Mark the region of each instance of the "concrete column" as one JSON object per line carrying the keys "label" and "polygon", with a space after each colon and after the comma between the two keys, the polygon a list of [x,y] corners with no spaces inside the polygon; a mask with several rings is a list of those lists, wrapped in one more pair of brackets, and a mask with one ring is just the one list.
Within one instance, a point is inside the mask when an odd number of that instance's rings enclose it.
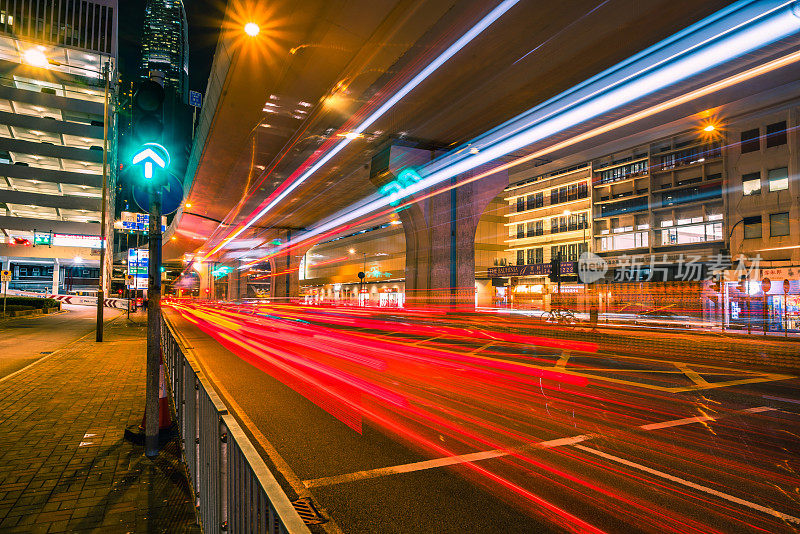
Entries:
{"label": "concrete column", "polygon": [[199,270],[196,271],[198,275],[200,284],[199,289],[199,299],[210,299],[213,295],[213,279],[211,275],[211,270],[212,264],[207,262],[202,262]]}
{"label": "concrete column", "polygon": [[241,261],[236,261],[233,265],[233,270],[227,275],[228,287],[227,299],[233,301],[241,299],[242,295],[242,290],[241,286],[242,282],[242,276],[239,268],[241,265]]}
{"label": "concrete column", "polygon": [[59,259],[55,258],[53,266],[52,287],[52,294],[59,295],[59,284],[60,268]]}
{"label": "concrete column", "polygon": [[[419,196],[420,200],[399,212],[406,239],[406,302],[408,306],[432,306],[465,309],[473,309],[475,303],[474,248],[475,234],[479,220],[488,204],[508,186],[508,176],[506,171],[496,173],[472,182],[468,179],[492,168],[495,164],[481,167],[451,179],[448,183],[437,186],[436,190],[451,186],[457,186],[431,197]],[[376,186],[390,182],[403,168],[426,163],[437,154],[432,151],[394,145],[388,148],[388,154],[382,153],[374,158],[370,174]]]}

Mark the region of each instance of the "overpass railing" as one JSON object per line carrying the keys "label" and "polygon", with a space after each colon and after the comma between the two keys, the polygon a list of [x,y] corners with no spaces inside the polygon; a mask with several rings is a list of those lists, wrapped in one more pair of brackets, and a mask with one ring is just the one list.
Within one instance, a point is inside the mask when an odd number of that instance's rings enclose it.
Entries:
{"label": "overpass railing", "polygon": [[162,317],[161,337],[167,381],[172,393],[183,453],[204,533],[310,534],[309,530],[251,442],[199,369],[191,350],[167,318]]}

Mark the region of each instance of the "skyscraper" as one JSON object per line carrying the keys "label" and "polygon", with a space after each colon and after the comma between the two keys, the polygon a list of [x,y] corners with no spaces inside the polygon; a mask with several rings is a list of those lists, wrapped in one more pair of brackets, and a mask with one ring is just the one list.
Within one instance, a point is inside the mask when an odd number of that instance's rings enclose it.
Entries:
{"label": "skyscraper", "polygon": [[142,44],[142,77],[147,78],[150,70],[159,70],[165,73],[165,85],[175,91],[183,103],[188,101],[188,43],[187,22],[185,8],[182,0],[148,0],[145,10]]}

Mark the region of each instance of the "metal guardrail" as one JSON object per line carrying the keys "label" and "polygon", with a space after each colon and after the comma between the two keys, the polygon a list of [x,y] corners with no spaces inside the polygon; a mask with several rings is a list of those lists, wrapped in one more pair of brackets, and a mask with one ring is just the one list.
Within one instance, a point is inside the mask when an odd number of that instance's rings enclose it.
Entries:
{"label": "metal guardrail", "polygon": [[217,533],[310,534],[309,530],[251,442],[219,397],[201,373],[191,351],[168,320],[162,316],[162,346],[168,381],[174,402],[177,422],[182,440],[183,453],[203,530],[207,534]]}

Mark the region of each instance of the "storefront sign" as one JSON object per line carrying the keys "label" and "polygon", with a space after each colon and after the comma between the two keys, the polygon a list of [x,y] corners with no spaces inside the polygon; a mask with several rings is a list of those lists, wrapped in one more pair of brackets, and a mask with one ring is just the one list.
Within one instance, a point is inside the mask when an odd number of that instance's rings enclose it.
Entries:
{"label": "storefront sign", "polygon": [[41,245],[45,245],[49,246],[52,245],[53,235],[50,233],[42,233],[34,232],[34,240],[33,242],[34,246]]}
{"label": "storefront sign", "polygon": [[[498,267],[492,267],[488,268],[488,277],[511,277],[534,276],[546,276],[550,274],[551,263],[539,263],[541,264],[519,265],[514,265]],[[575,274],[575,262],[569,261],[561,262],[561,275],[570,275]]]}
{"label": "storefront sign", "polygon": [[52,242],[52,246],[78,247],[98,249],[101,248],[101,241],[99,236],[87,235],[61,234],[55,233],[57,234],[53,234]]}
{"label": "storefront sign", "polygon": [[800,280],[800,267],[791,266],[793,267],[767,268],[761,268],[760,272],[762,277],[772,280]]}

